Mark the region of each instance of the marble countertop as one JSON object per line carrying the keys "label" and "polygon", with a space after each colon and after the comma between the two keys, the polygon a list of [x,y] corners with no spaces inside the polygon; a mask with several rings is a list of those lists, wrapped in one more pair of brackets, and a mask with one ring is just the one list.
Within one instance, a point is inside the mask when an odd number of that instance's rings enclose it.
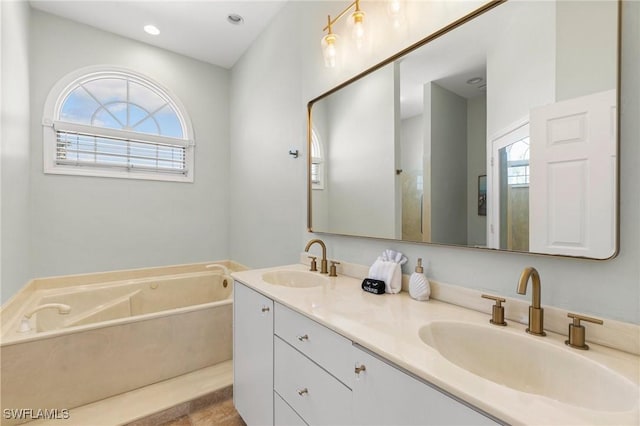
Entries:
{"label": "marble countertop", "polygon": [[[607,425],[640,424],[639,402],[631,411],[599,411],[572,405],[540,395],[518,391],[471,373],[447,360],[436,350],[427,345],[420,339],[418,330],[427,323],[440,320],[451,320],[489,327],[489,315],[436,300],[421,302],[411,299],[405,291],[394,295],[375,295],[361,291],[361,280],[344,275],[328,279],[330,284],[318,287],[296,288],[269,284],[262,279],[262,273],[275,270],[308,270],[307,265],[296,264],[232,273],[233,278],[270,298],[318,322],[436,386],[499,419],[511,424],[554,425],[579,425],[592,424]],[[509,326],[499,329],[506,333],[518,333],[534,339],[544,339],[544,343],[565,351],[575,351],[577,355],[594,361],[626,378],[638,390],[640,381],[640,357],[593,343],[589,351],[576,351],[564,345],[566,337],[549,331],[544,338],[526,335],[524,324],[509,322]]]}

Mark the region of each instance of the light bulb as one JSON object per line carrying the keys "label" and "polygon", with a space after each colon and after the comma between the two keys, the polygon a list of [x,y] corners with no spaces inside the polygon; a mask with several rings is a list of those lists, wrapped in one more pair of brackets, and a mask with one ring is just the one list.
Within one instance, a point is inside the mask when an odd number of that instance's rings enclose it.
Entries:
{"label": "light bulb", "polygon": [[337,36],[333,33],[329,33],[322,38],[321,43],[324,61],[326,67],[330,68],[334,68],[336,64],[336,58],[337,54],[336,45]]}

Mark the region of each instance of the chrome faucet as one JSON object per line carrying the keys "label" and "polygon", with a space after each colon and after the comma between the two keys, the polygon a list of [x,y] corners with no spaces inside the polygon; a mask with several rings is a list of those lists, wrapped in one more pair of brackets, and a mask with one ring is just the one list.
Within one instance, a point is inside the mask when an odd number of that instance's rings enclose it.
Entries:
{"label": "chrome faucet", "polygon": [[311,239],[307,244],[304,251],[308,252],[310,248],[314,243],[318,243],[321,246],[322,250],[321,268],[320,273],[325,274],[329,273],[328,272],[327,262],[326,251],[326,246],[324,242],[322,240],[318,239]]}
{"label": "chrome faucet", "polygon": [[522,295],[526,294],[527,284],[530,277],[531,279],[533,288],[532,291],[532,304],[529,308],[529,326],[526,330],[527,333],[540,336],[545,336],[546,334],[543,329],[543,322],[544,312],[540,305],[541,293],[541,283],[538,271],[532,267],[526,267],[523,271],[520,277],[517,288],[517,293]]}
{"label": "chrome faucet", "polygon": [[29,320],[36,312],[47,309],[57,309],[59,314],[64,315],[71,313],[71,308],[69,305],[61,303],[49,303],[47,304],[40,305],[25,314],[20,323],[19,332],[26,332],[31,331],[31,327],[29,323]]}

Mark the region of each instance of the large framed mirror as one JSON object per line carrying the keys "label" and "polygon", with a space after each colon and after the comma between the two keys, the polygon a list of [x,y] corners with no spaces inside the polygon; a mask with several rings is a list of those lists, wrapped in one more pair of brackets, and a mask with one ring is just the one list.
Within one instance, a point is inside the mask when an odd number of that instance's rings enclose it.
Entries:
{"label": "large framed mirror", "polygon": [[607,0],[542,1],[511,0],[492,3],[309,102],[308,229],[312,232],[598,259],[614,257],[618,246],[618,122],[620,2]]}

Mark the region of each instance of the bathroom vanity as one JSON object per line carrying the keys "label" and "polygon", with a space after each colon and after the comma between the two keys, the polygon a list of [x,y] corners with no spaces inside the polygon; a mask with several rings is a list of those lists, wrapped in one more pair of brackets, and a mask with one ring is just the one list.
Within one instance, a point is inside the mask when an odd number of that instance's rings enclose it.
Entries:
{"label": "bathroom vanity", "polygon": [[424,424],[443,425],[467,424],[482,425],[497,424],[485,414],[449,396],[429,383],[417,378],[332,330],[236,281],[234,289],[235,294],[234,383],[234,404],[248,425],[286,424],[307,425],[393,424],[398,425]]}
{"label": "bathroom vanity", "polygon": [[[545,360],[545,366],[554,376],[569,377],[567,385],[577,396],[560,393],[546,395],[533,384],[531,389],[518,389],[517,377],[503,382],[452,359],[445,352],[434,349],[439,326],[463,343],[453,351],[463,353],[465,340],[483,343],[469,346],[474,353],[466,359],[492,359],[489,341],[505,337],[510,345],[523,347],[524,352],[537,351],[539,337],[526,335],[524,325],[510,322],[507,328],[488,324],[489,315],[435,300],[420,303],[403,294],[378,296],[360,290],[360,279],[344,276],[331,278],[307,271],[304,264],[234,273],[234,404],[248,425],[283,424],[363,424],[439,424],[638,424],[638,356],[595,345],[576,364],[585,361],[591,376],[598,376],[603,360],[617,374],[615,383],[602,376],[602,392],[590,397],[575,386],[591,387],[588,379],[578,377],[580,364],[574,372],[564,361],[574,362],[574,353],[564,345],[562,336],[550,332],[541,344],[544,348],[540,357],[557,356],[557,367],[552,359]],[[496,357],[498,370],[509,371],[532,369],[530,360],[522,359],[521,365],[508,366],[504,358]],[[559,373],[561,369],[568,369],[568,376]],[[531,377],[523,373],[524,380],[531,382]],[[477,364],[491,370],[491,364]],[[612,392],[610,386],[622,386],[617,390]],[[552,388],[564,388],[554,382]],[[605,392],[618,395],[607,397]]]}

